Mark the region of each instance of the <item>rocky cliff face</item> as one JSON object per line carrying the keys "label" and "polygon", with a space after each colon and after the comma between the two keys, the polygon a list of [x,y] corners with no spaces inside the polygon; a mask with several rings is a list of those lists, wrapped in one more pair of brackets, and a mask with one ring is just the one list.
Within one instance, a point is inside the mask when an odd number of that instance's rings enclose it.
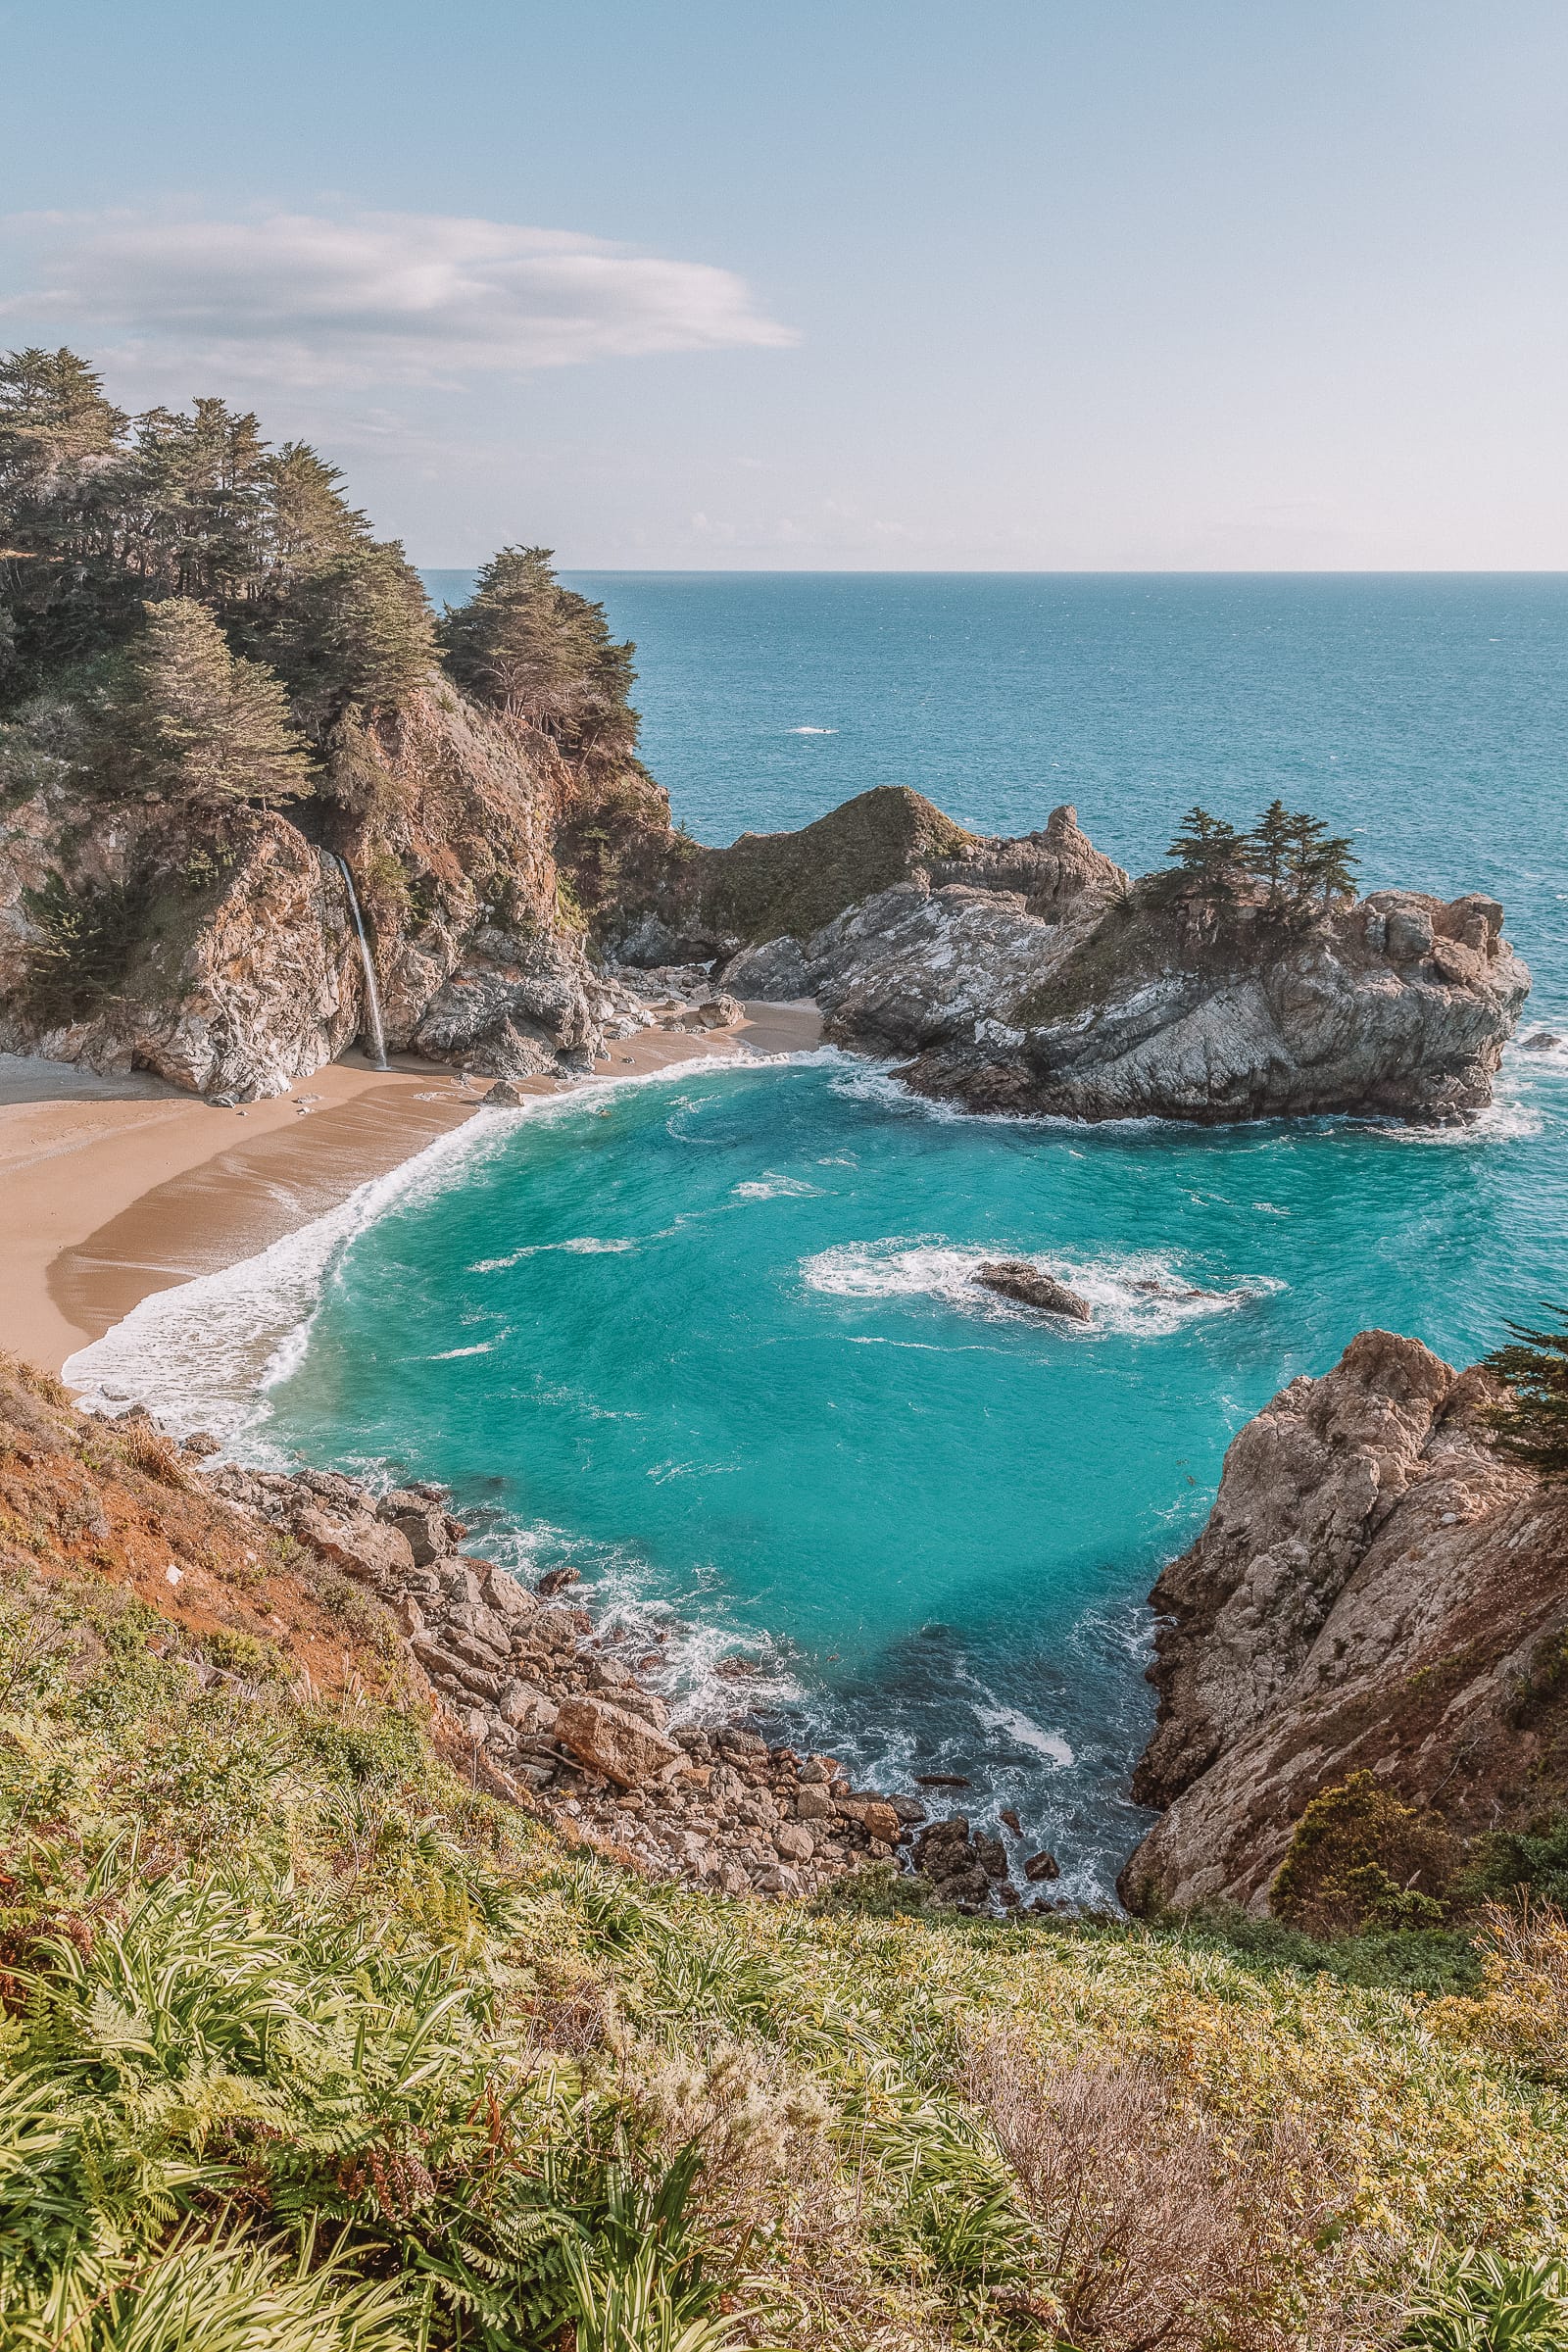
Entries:
{"label": "rocky cliff face", "polygon": [[[360,962],[341,873],[327,857],[278,814],[248,814],[232,827],[219,858],[170,825],[167,809],[126,808],[111,812],[59,789],[9,811],[0,834],[0,1046],[82,1062],[101,1071],[144,1069],[200,1094],[247,1099],[278,1093],[348,1046],[360,1025]],[[100,927],[96,951],[85,970],[65,969],[41,991],[35,987],[32,957],[41,937],[35,906],[51,895],[68,919]]]}
{"label": "rocky cliff face", "polygon": [[166,805],[96,800],[59,784],[38,792],[0,815],[0,1045],[115,1069],[143,1068],[206,1096],[245,1100],[277,1093],[342,1051],[367,1025],[361,957],[339,856],[353,872],[369,933],[388,1042],[504,1077],[584,1064],[611,1031],[648,1017],[627,991],[595,967],[554,847],[581,781],[545,744],[479,712],[446,685],[434,685],[371,730],[351,729],[333,749],[326,796],[285,813],[241,809],[200,824]]}
{"label": "rocky cliff face", "polygon": [[1481,1371],[1456,1372],[1414,1340],[1371,1330],[1358,1336],[1328,1376],[1293,1381],[1231,1444],[1214,1510],[1200,1539],[1162,1574],[1152,1597],[1164,1619],[1152,1677],[1160,1698],[1158,1725],[1133,1783],[1136,1798],[1164,1812],[1123,1872],[1122,1893],[1133,1909],[1231,1901],[1261,1912],[1297,1822],[1314,1794],[1366,1768],[1402,1797],[1424,1800],[1462,1833],[1513,1823],[1559,1800],[1568,1781],[1568,1503],[1494,1454],[1477,1411],[1495,1392]]}

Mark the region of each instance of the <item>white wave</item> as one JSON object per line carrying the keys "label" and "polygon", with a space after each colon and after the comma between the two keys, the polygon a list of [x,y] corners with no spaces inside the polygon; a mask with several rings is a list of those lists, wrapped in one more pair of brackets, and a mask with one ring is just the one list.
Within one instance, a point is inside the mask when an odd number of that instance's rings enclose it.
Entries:
{"label": "white wave", "polygon": [[767,1170],[761,1179],[739,1182],[730,1189],[734,1198],[760,1200],[782,1198],[819,1198],[819,1189],[805,1181]]}
{"label": "white wave", "polygon": [[1193,1321],[1230,1311],[1287,1287],[1275,1278],[1253,1277],[1224,1292],[1194,1285],[1171,1258],[1152,1251],[1081,1262],[1020,1250],[1007,1242],[957,1246],[937,1235],[836,1246],[800,1261],[806,1288],[829,1296],[862,1299],[932,1298],[983,1319],[1044,1326],[1038,1313],[978,1286],[972,1278],[982,1261],[1021,1257],[1060,1281],[1091,1303],[1095,1318],[1089,1325],[1053,1317],[1048,1328],[1061,1336],[1082,1341],[1111,1334],[1162,1337]]}
{"label": "white wave", "polygon": [[73,1354],[63,1376],[92,1403],[109,1388],[128,1391],[177,1433],[205,1427],[230,1446],[265,1414],[264,1394],[287,1379],[303,1359],[312,1323],[327,1283],[355,1239],[396,1204],[458,1179],[467,1161],[490,1141],[490,1131],[471,1122],[438,1139],[401,1167],[361,1187],[336,1208],[233,1266],[150,1295],[106,1335]]}
{"label": "white wave", "polygon": [[835,728],[807,725],[801,725],[787,730],[792,734],[800,736],[827,736],[836,735],[839,730]]}
{"label": "white wave", "polygon": [[1544,1132],[1545,1115],[1532,1103],[1518,1097],[1499,1098],[1465,1121],[1444,1126],[1380,1126],[1374,1131],[1392,1144],[1424,1148],[1472,1148],[1483,1145],[1533,1139]]}
{"label": "white wave", "polygon": [[1061,1769],[1071,1768],[1075,1761],[1073,1750],[1061,1733],[1042,1727],[1019,1708],[1004,1706],[987,1706],[976,1703],[972,1708],[983,1730],[1004,1734],[1018,1744],[1043,1755]]}
{"label": "white wave", "polygon": [[635,1238],[606,1239],[595,1237],[576,1237],[563,1241],[524,1246],[506,1255],[473,1262],[467,1270],[473,1273],[488,1273],[512,1268],[532,1255],[559,1252],[588,1254],[633,1251],[639,1245]]}
{"label": "white wave", "polygon": [[499,1339],[492,1339],[481,1343],[437,1352],[425,1360],[432,1361],[446,1361],[480,1355],[492,1351],[499,1343]]}

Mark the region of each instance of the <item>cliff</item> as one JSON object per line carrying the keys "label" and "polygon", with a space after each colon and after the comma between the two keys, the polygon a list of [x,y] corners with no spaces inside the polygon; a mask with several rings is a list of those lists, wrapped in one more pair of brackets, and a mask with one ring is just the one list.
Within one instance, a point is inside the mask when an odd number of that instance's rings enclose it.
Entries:
{"label": "cliff", "polygon": [[[100,1070],[142,1068],[204,1095],[242,1102],[283,1091],[368,1031],[361,956],[341,859],[354,874],[370,943],[388,1044],[504,1077],[583,1064],[601,1049],[607,1026],[648,1017],[586,953],[583,916],[556,855],[557,833],[580,817],[583,792],[606,789],[537,734],[478,708],[435,675],[393,710],[344,723],[331,746],[323,793],[290,811],[242,808],[208,814],[88,788],[62,774],[0,810],[0,1046],[80,1061]],[[632,768],[630,782],[667,829],[663,799]]]}
{"label": "cliff", "polygon": [[1498,1393],[1483,1371],[1456,1372],[1416,1341],[1374,1330],[1360,1334],[1326,1377],[1295,1379],[1232,1442],[1212,1514],[1199,1542],[1162,1573],[1151,1599],[1163,1618],[1152,1679],[1160,1696],[1157,1727],[1133,1783],[1136,1798],[1164,1812],[1123,1872],[1122,1893],[1132,1909],[1232,1902],[1261,1912],[1303,1812],[1314,1797],[1362,1771],[1462,1838],[1550,1813],[1568,1793],[1568,1587],[1563,1574],[1568,1499],[1505,1462],[1493,1448],[1479,1410]]}

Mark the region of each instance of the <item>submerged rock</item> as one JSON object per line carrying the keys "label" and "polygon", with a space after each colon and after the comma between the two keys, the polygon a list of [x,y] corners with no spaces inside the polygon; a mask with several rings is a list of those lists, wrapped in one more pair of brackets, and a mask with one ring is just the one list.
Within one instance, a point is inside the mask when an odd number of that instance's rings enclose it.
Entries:
{"label": "submerged rock", "polygon": [[1051,1275],[1039,1269],[1027,1259],[983,1262],[970,1279],[976,1284],[1002,1297],[1041,1312],[1088,1323],[1093,1320],[1092,1304]]}

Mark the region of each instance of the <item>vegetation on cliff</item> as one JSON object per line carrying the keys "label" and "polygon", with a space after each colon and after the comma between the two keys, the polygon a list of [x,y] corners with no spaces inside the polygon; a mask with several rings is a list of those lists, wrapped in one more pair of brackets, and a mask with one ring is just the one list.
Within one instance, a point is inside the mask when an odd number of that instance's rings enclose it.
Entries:
{"label": "vegetation on cliff", "polygon": [[143,1420],[106,1426],[71,1413],[54,1384],[11,1366],[0,1381],[0,2289],[10,2342],[61,2352],[452,2346],[588,2352],[715,2352],[723,2344],[916,2352],[920,2346],[1237,2348],[1494,2340],[1452,2328],[1533,2295],[1541,2345],[1561,2341],[1562,2286],[1547,2258],[1568,2221],[1568,1936],[1555,1920],[1495,1916],[1471,1991],[1439,1999],[1324,1972],[1329,1946],[1252,1953],[1213,1933],[1089,1922],[990,1923],[908,1909],[888,1872],[817,1914],[656,1886],[487,1794],[478,1758],[435,1751],[392,1624],[364,1592],[203,1493],[195,1467]]}

